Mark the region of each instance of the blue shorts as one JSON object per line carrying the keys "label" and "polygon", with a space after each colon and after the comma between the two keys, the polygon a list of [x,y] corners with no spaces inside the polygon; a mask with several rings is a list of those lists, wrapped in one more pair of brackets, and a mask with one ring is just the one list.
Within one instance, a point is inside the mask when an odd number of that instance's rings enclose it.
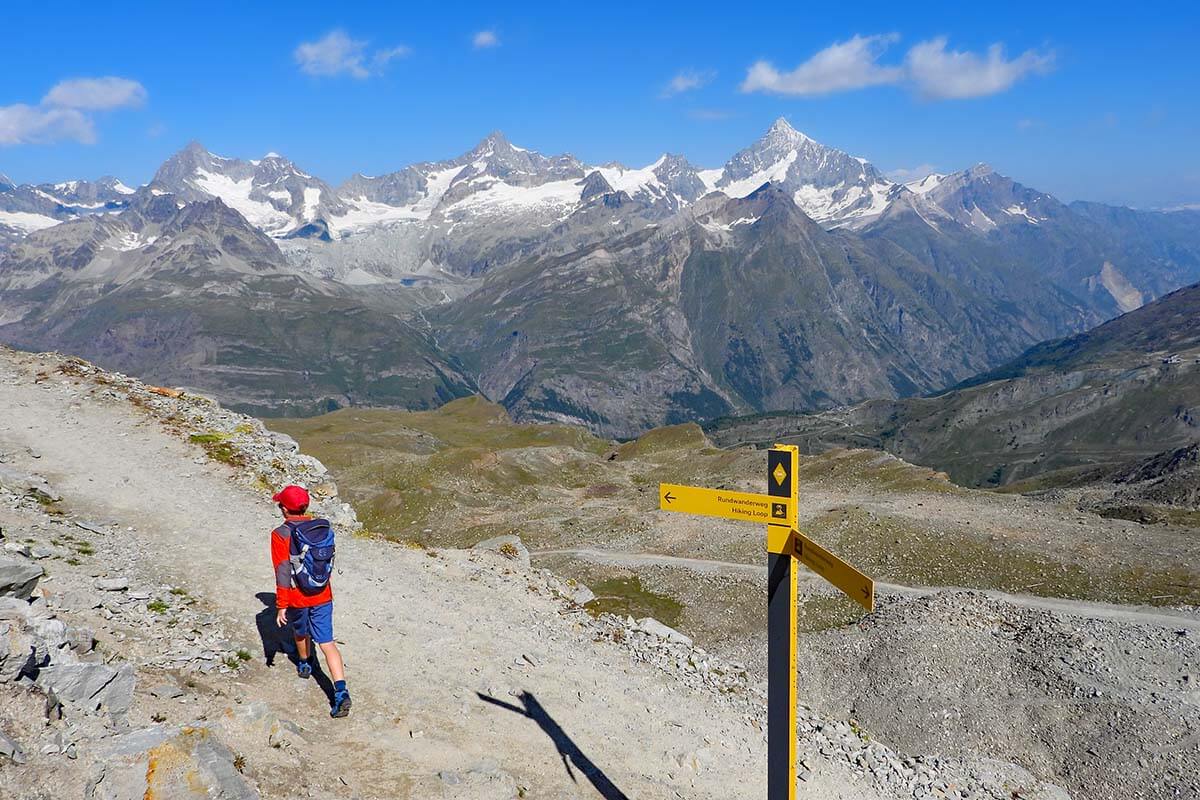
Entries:
{"label": "blue shorts", "polygon": [[288,619],[292,626],[296,638],[311,637],[314,642],[318,644],[331,643],[334,639],[332,622],[333,602],[329,602],[312,607],[294,608],[288,608]]}

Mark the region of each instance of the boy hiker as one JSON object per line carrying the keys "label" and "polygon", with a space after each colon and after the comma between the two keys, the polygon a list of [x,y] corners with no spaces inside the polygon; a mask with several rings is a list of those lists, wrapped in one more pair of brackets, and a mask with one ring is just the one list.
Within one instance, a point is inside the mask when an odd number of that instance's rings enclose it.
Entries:
{"label": "boy hiker", "polygon": [[331,717],[346,717],[350,711],[351,701],[344,676],[344,665],[333,635],[332,622],[333,601],[330,582],[334,553],[334,538],[329,523],[322,519],[315,519],[306,513],[310,502],[309,494],[302,486],[288,485],[273,497],[283,515],[284,523],[271,532],[271,552],[276,588],[277,625],[281,627],[290,622],[294,634],[298,658],[296,671],[301,678],[311,678],[315,659],[310,642],[315,642],[322,652],[334,683],[334,693],[330,713]]}

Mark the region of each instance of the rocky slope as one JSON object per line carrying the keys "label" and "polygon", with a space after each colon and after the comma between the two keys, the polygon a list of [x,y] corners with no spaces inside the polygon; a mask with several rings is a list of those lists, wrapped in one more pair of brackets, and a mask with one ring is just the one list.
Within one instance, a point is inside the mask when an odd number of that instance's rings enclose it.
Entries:
{"label": "rocky slope", "polygon": [[1038,478],[1031,486],[1069,482],[1073,476],[1093,477],[1137,459],[1195,444],[1200,435],[1196,404],[1200,394],[1200,286],[1192,286],[1173,293],[1085,333],[1036,346],[1017,359],[942,395],[899,401],[875,401],[814,416],[777,415],[721,422],[711,431],[718,443],[795,441],[810,450],[849,444],[889,450],[907,459],[947,471],[956,481],[971,485],[1001,485]]}
{"label": "rocky slope", "polygon": [[[727,797],[763,790],[762,686],[740,666],[714,656],[653,621],[589,616],[572,602],[580,589],[524,564],[516,547],[462,551],[415,548],[352,535],[353,522],[318,463],[296,452],[289,441],[194,395],[176,396],[71,359],[0,351],[0,399],[10,412],[0,424],[5,471],[0,492],[0,523],[5,540],[2,624],[8,644],[0,693],[0,789],[13,797],[171,798],[342,797],[384,798]],[[265,541],[273,517],[264,494],[281,480],[309,481],[339,517],[338,627],[356,704],[350,719],[329,720],[319,686],[296,680],[275,633]],[[805,711],[800,715],[803,792],[817,798],[900,798],[939,792],[947,797],[1058,798],[1062,793],[1018,767],[975,758],[909,756],[870,740],[859,727]],[[196,546],[197,507],[206,510],[203,546]],[[312,769],[318,744],[321,769]]]}

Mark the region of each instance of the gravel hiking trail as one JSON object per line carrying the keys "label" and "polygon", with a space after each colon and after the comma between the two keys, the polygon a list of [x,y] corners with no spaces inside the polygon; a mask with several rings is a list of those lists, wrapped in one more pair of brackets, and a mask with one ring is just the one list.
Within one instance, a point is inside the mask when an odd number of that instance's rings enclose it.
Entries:
{"label": "gravel hiking trail", "polygon": [[[590,630],[574,623],[558,601],[528,591],[519,575],[503,582],[476,568],[468,551],[426,551],[367,538],[341,536],[335,580],[335,632],[342,643],[355,710],[347,720],[329,720],[327,702],[313,681],[300,681],[284,657],[268,669],[259,653],[237,676],[237,692],[306,727],[316,768],[336,771],[349,797],[466,797],[471,775],[516,775],[524,797],[734,798],[764,794],[765,736],[736,711],[706,693],[687,690],[648,665],[636,663],[612,642],[596,642]],[[266,539],[278,516],[266,493],[255,495],[232,484],[230,467],[205,459],[201,452],[124,402],[103,402],[53,378],[37,384],[0,360],[0,443],[9,451],[26,448],[38,457],[24,464],[49,479],[74,517],[113,520],[126,527],[137,570],[186,589],[246,642],[259,642],[255,618],[268,607],[257,595],[274,591]],[[812,774],[807,795],[815,798],[866,797],[851,777],[832,770],[828,777]],[[507,796],[497,788],[478,797]]]}
{"label": "gravel hiking trail", "polygon": [[[971,589],[974,593],[1024,608],[1047,611],[1068,616],[1183,629],[1200,632],[1200,619],[1190,612],[1150,606],[1119,605],[1099,602],[1044,597],[991,590]],[[766,577],[766,567],[736,562],[680,557],[649,553],[635,553],[594,548],[559,548],[533,551],[533,556],[567,555],[582,559],[632,568],[648,566],[674,567],[704,574],[733,573]],[[875,586],[878,595],[928,596],[948,591],[964,591],[956,587],[916,587],[876,581]],[[803,591],[832,593],[832,589],[811,571],[802,570],[798,582]]]}

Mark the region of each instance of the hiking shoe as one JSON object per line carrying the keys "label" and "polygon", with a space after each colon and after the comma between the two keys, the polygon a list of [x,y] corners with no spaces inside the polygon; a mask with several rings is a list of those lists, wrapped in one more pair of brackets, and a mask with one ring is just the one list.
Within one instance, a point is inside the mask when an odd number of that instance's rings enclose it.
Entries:
{"label": "hiking shoe", "polygon": [[297,663],[297,676],[303,679],[307,679],[311,677],[313,672],[313,667],[311,661],[307,660],[302,660]]}
{"label": "hiking shoe", "polygon": [[352,703],[349,691],[343,690],[335,692],[333,701],[331,707],[330,716],[334,718],[340,718],[345,717],[349,714]]}

